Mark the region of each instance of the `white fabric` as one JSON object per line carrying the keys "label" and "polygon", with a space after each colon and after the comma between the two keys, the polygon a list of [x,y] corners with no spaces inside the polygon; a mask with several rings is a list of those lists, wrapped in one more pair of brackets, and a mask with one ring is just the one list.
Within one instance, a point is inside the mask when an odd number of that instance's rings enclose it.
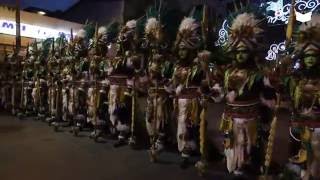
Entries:
{"label": "white fabric", "polygon": [[50,101],[51,99],[51,114],[54,114],[55,112],[56,107],[55,106],[55,99],[56,101],[55,96],[55,88],[51,87],[53,88],[49,88],[51,89]]}
{"label": "white fabric", "polygon": [[[149,97],[147,100],[147,108],[153,108],[148,111],[147,109],[148,114],[149,113],[146,117],[146,125],[147,131],[150,136],[153,136],[159,134],[159,131],[160,127],[164,125],[165,120],[164,111],[164,107],[165,99],[162,97],[156,97],[158,98],[153,97]],[[150,121],[150,116],[152,117]],[[156,116],[156,117],[153,116],[157,115]]]}
{"label": "white fabric", "polygon": [[218,94],[218,96],[214,97],[211,98],[214,100],[214,102],[218,103],[222,101],[224,97],[224,95],[223,88],[219,85],[221,84],[216,83],[212,88],[212,90],[216,91]]}
{"label": "white fabric", "polygon": [[183,89],[185,87],[183,85],[179,85],[176,89],[176,94],[179,95]]}
{"label": "white fabric", "polygon": [[116,126],[116,122],[117,118],[114,114],[114,112],[116,108],[117,98],[118,98],[117,96],[117,92],[120,87],[117,85],[110,85],[109,94],[109,100],[110,102],[108,111],[110,116],[109,120],[110,120],[113,126]]}
{"label": "white fabric", "polygon": [[62,90],[62,111],[63,115],[62,117],[65,122],[67,120],[68,106],[68,100],[69,102],[67,90],[68,89],[64,88]]}
{"label": "white fabric", "polygon": [[120,87],[117,85],[110,85],[109,95],[109,99],[110,103],[109,102],[109,107],[108,111],[109,111],[110,118],[109,118],[113,126],[116,127],[117,131],[125,132],[129,132],[130,131],[130,127],[128,125],[124,124],[121,123],[118,119],[118,118],[114,113],[115,110],[119,99],[117,91],[118,91]]}
{"label": "white fabric", "polygon": [[38,99],[37,95],[38,97],[37,92],[37,88],[33,88],[32,91],[32,96],[34,104],[36,104],[38,100]]}
{"label": "white fabric", "polygon": [[74,89],[72,88],[70,88],[69,91],[69,98],[70,96],[68,106],[68,111],[70,114],[74,114],[74,102],[75,104],[74,98],[75,94],[72,93],[74,93]]}
{"label": "white fabric", "polygon": [[28,101],[27,97],[28,99],[27,94],[27,92],[28,88],[26,87],[24,87],[24,93],[23,94],[24,98],[24,102],[23,103],[24,107],[27,107]]}
{"label": "white fabric", "polygon": [[226,156],[226,160],[227,168],[230,173],[234,171],[236,167],[235,168],[235,163],[233,162],[235,158],[234,157],[234,149],[230,148],[228,148],[224,150],[225,156]]}
{"label": "white fabric", "polygon": [[186,122],[188,117],[187,117],[189,113],[187,108],[192,102],[192,100],[190,99],[178,99],[178,122],[177,133],[178,149],[180,152],[184,149],[186,148],[191,150],[195,150],[196,148],[196,143],[192,140],[187,141],[183,138],[184,136],[187,132],[187,124]]}
{"label": "white fabric", "polygon": [[123,124],[119,121],[118,120],[117,125],[116,127],[117,131],[122,132],[129,132],[130,131],[130,127],[128,125],[124,124]]}
{"label": "white fabric", "polygon": [[229,172],[233,172],[236,170],[240,169],[246,161],[247,160],[246,155],[250,154],[252,143],[250,138],[249,137],[249,131],[248,127],[247,122],[255,120],[256,119],[250,118],[252,119],[238,118],[233,118],[233,128],[234,140],[233,147],[226,149],[225,150],[225,154],[227,162],[227,168]]}
{"label": "white fabric", "polygon": [[88,90],[87,99],[87,103],[88,107],[87,112],[88,113],[87,122],[91,122],[91,123],[95,124],[93,117],[94,111],[94,88],[90,87]]}

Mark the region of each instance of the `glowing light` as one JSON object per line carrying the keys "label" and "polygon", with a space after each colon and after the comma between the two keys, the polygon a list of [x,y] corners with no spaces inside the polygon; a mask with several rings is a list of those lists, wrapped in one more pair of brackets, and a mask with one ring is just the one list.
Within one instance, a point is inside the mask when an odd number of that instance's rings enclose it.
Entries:
{"label": "glowing light", "polygon": [[[279,21],[284,23],[287,24],[289,19],[290,13],[291,4],[290,3],[283,5],[283,0],[279,0],[275,2],[266,2],[267,6],[266,10],[269,11],[274,12],[273,16],[269,15],[267,16],[268,22],[268,23],[273,24],[278,23]],[[296,0],[295,3],[296,20],[302,22],[306,22],[310,20],[311,20],[312,13],[318,8],[320,4],[319,0]]]}
{"label": "glowing light", "polygon": [[300,63],[298,62],[296,62],[293,68],[295,69],[299,69],[300,67]]}
{"label": "glowing light", "polygon": [[47,13],[43,11],[41,11],[36,12],[40,15],[45,15]]}
{"label": "glowing light", "polygon": [[221,30],[220,28],[218,35],[219,33],[219,37],[218,39],[215,43],[216,46],[223,46],[228,40],[228,31],[230,27],[228,24],[227,20],[224,20],[223,24],[222,25]]}
{"label": "glowing light", "polygon": [[280,44],[271,44],[266,56],[265,59],[270,61],[275,60],[278,58],[278,54],[281,52],[284,52],[285,50],[285,41],[282,42],[278,43]]}
{"label": "glowing light", "polygon": [[[260,7],[264,7],[264,5],[267,5],[266,10],[273,15],[266,15],[269,24],[283,23],[287,24],[289,19],[290,13],[291,3],[284,4],[284,0],[278,0],[276,1],[272,1],[260,4]],[[295,6],[296,20],[302,22],[307,22],[311,20],[312,13],[320,7],[320,0],[295,0]],[[278,54],[285,51],[285,42],[281,42],[278,44],[271,44],[267,53],[265,59],[270,61],[278,59]],[[227,20],[224,20],[222,25],[219,31],[219,35],[218,39],[215,43],[215,46],[224,46],[228,40],[228,32],[230,28],[228,24]]]}
{"label": "glowing light", "polygon": [[305,23],[303,22],[307,22],[311,20],[312,16],[312,12],[309,12],[305,14],[300,13],[296,11],[295,12],[296,16],[296,20]]}

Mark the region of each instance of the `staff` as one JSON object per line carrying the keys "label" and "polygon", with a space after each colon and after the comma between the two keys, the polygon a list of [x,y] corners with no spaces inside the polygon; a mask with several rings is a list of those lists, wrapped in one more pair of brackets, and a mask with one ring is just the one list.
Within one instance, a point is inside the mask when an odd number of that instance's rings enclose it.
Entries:
{"label": "staff", "polygon": [[135,95],[135,77],[133,77],[132,95],[132,103],[131,112],[132,110],[131,117],[131,136],[129,140],[129,144],[132,145],[136,144],[135,143],[134,129],[135,127],[135,106],[136,102]]}
{"label": "staff", "polygon": [[271,127],[270,128],[268,140],[266,152],[265,157],[264,167],[265,165],[264,177],[267,178],[271,161],[272,159],[273,146],[275,137],[276,129],[277,119],[277,115],[278,109],[280,105],[280,94],[277,93],[276,105],[275,107],[273,119],[271,123]]}

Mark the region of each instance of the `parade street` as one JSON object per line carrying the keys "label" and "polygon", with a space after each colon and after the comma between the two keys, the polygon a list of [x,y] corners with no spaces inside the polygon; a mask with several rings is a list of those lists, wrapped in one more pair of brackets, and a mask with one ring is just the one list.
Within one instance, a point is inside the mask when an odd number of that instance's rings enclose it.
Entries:
{"label": "parade street", "polygon": [[[208,174],[204,177],[199,177],[195,168],[191,166],[186,169],[179,168],[179,156],[177,152],[166,152],[161,155],[161,160],[156,164],[150,163],[146,149],[138,150],[132,150],[127,146],[121,147],[116,149],[112,145],[113,141],[110,140],[105,142],[96,143],[88,137],[90,132],[82,132],[79,137],[74,137],[66,128],[59,132],[54,132],[52,127],[41,121],[36,121],[31,118],[20,120],[6,113],[2,112],[0,118],[0,174],[1,180],[36,180],[40,179],[47,180],[68,180],[72,179],[83,180],[134,180],[151,179],[156,180],[171,179],[180,180],[215,179],[219,180],[226,179],[235,179],[227,174],[224,168],[223,162],[211,162]],[[282,163],[286,162],[287,156],[287,131],[278,129],[284,129],[287,125],[288,117],[282,113],[279,118],[274,153],[274,158],[277,163]],[[209,135],[218,147],[221,140],[221,136],[217,130],[218,118],[221,114],[222,106],[211,104],[209,107]]]}

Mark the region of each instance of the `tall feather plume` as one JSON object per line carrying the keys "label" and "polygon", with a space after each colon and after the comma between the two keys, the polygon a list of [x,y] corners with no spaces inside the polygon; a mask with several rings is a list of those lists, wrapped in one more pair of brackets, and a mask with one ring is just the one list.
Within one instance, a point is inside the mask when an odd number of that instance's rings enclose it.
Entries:
{"label": "tall feather plume", "polygon": [[101,26],[100,28],[99,26],[98,33],[99,35],[103,34],[107,34],[107,28],[105,26]]}
{"label": "tall feather plume", "polygon": [[81,29],[81,31],[80,29],[76,35],[77,37],[84,38],[86,37],[86,31],[83,29]]}
{"label": "tall feather plume", "polygon": [[185,17],[181,23],[179,27],[179,31],[181,32],[188,31],[195,31],[198,27],[199,29],[199,24],[197,23],[196,22],[194,18],[186,17]]}
{"label": "tall feather plume", "polygon": [[155,31],[156,29],[161,28],[161,25],[159,21],[155,18],[149,18],[147,21],[146,25],[145,26],[145,33],[148,34],[149,34]]}
{"label": "tall feather plume", "polygon": [[175,44],[176,49],[180,45],[190,49],[195,49],[200,47],[201,43],[201,35],[199,29],[200,31],[200,24],[193,18],[189,17],[185,17],[182,21],[179,27],[179,32],[178,32]]}
{"label": "tall feather plume", "polygon": [[135,20],[129,20],[131,21],[127,21],[125,26],[131,29],[135,28],[136,26],[137,21]]}
{"label": "tall feather plume", "polygon": [[231,38],[229,39],[233,40],[236,38],[242,38],[247,39],[254,42],[256,41],[256,37],[262,33],[263,31],[259,26],[259,25],[261,21],[257,19],[256,18],[254,14],[250,13],[241,13],[243,14],[239,14],[234,20],[232,24],[230,29],[231,31]]}

